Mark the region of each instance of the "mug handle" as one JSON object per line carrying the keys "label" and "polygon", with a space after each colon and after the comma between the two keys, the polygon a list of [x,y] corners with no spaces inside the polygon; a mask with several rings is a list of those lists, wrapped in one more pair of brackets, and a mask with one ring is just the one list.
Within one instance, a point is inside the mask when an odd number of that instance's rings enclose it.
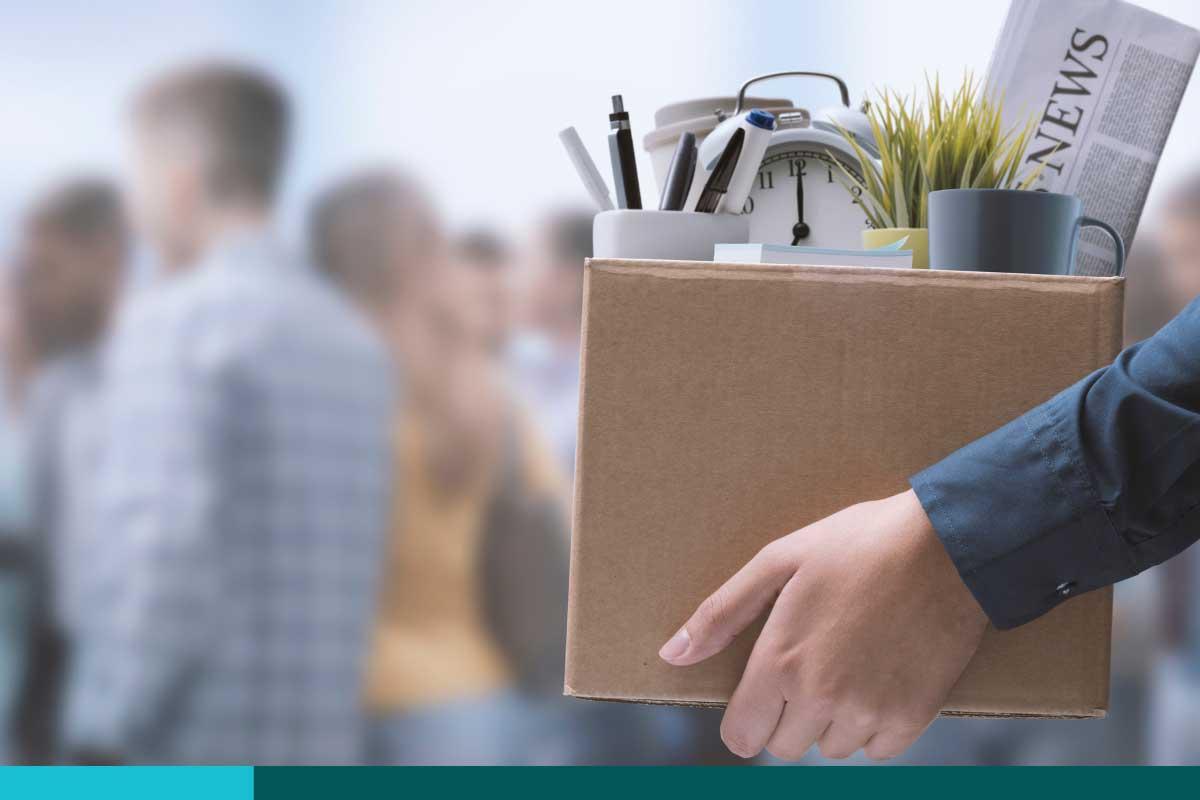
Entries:
{"label": "mug handle", "polygon": [[[1102,229],[1113,241],[1116,258],[1116,267],[1115,276],[1122,277],[1125,264],[1126,252],[1123,240],[1119,233],[1109,224],[1101,220],[1083,215],[1079,220],[1079,229],[1086,227],[1094,227]],[[1075,268],[1072,264],[1072,274]]]}

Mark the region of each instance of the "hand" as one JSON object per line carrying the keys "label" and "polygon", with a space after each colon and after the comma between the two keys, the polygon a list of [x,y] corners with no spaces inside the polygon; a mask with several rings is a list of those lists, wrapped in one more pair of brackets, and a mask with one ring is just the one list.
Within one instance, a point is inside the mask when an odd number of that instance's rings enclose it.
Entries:
{"label": "hand", "polygon": [[765,748],[783,760],[799,760],[815,741],[826,758],[846,758],[862,748],[871,759],[888,759],[905,751],[931,723],[977,648],[988,621],[957,573],[912,490],[887,499],[855,505],[771,543],[701,605],[683,627],[659,652],[664,660],[679,667],[699,663],[726,648],[737,634],[774,604],[720,725],[723,742],[736,754],[749,759]]}

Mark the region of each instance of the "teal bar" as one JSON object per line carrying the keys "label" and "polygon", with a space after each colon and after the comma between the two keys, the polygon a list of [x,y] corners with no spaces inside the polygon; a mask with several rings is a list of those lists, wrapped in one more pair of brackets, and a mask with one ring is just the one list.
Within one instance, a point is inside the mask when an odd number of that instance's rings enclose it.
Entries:
{"label": "teal bar", "polygon": [[655,797],[661,800],[692,800],[709,797],[724,800],[849,800],[863,796],[884,800],[913,797],[928,800],[945,797],[955,800],[1017,800],[1046,797],[1062,800],[1117,796],[1132,798],[1160,792],[1170,796],[1194,796],[1200,783],[1200,771],[1110,767],[1041,768],[1031,767],[851,767],[808,768],[670,767],[489,768],[258,768],[255,775],[255,800],[336,800],[469,797],[478,800],[550,796],[577,800]]}
{"label": "teal bar", "polygon": [[11,800],[53,800],[60,798],[79,800],[118,798],[125,800],[250,800],[254,797],[253,769],[248,767],[0,767],[0,798]]}

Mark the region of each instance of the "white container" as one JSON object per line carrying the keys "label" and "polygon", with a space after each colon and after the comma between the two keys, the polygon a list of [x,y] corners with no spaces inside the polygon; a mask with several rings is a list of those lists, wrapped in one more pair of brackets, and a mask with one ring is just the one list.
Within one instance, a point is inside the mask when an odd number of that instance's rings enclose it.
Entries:
{"label": "white container", "polygon": [[593,252],[595,258],[627,258],[673,260],[712,261],[715,245],[721,243],[747,243],[749,236],[749,217],[742,215],[718,214],[672,211],[622,209],[602,212],[595,216],[593,228]]}

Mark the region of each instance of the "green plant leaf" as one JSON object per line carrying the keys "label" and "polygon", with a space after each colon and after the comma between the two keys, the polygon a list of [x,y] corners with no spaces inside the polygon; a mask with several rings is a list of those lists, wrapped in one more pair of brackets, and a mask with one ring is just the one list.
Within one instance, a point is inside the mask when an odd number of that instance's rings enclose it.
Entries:
{"label": "green plant leaf", "polygon": [[968,72],[953,91],[945,90],[939,76],[926,74],[923,101],[919,103],[916,94],[906,97],[891,89],[880,90],[868,111],[868,121],[880,155],[878,162],[871,160],[849,132],[837,126],[862,166],[863,179],[858,180],[842,167],[846,190],[858,186],[861,192],[859,200],[871,224],[880,227],[923,227],[927,224],[928,192],[949,188],[1031,188],[1044,168],[1044,162],[1021,177],[1024,156],[1037,125],[1034,117],[1008,131],[1003,129],[1003,96],[988,95],[983,85]]}

